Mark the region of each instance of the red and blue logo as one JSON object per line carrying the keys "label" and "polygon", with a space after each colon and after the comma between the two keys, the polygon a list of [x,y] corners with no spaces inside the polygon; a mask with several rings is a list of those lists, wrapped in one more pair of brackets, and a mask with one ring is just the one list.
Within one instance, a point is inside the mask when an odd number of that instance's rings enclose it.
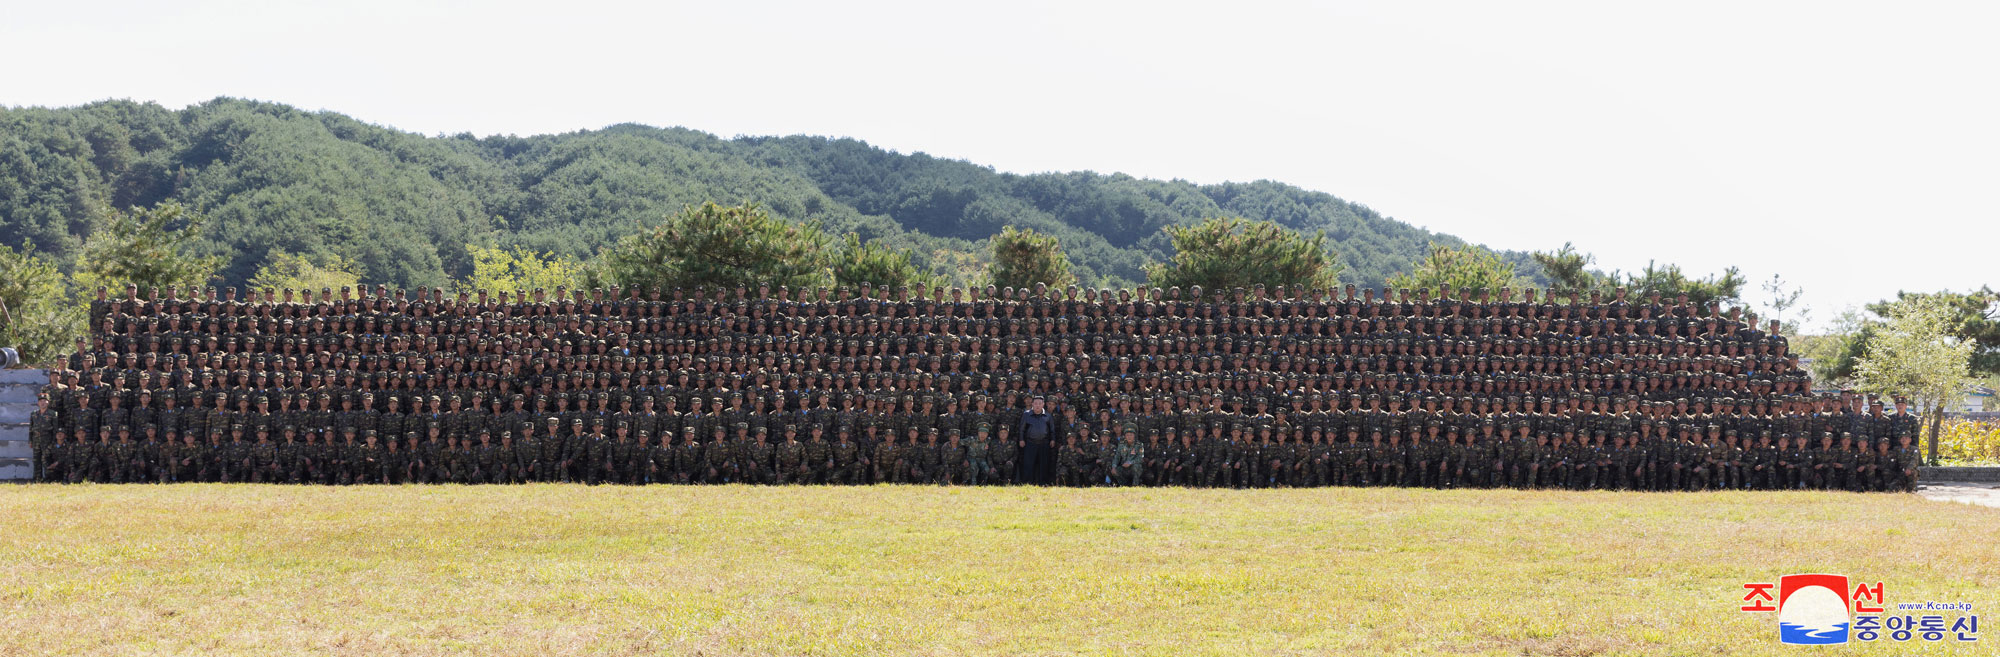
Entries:
{"label": "red and blue logo", "polygon": [[1848,642],[1851,617],[1848,592],[1848,578],[1843,575],[1821,574],[1794,574],[1780,578],[1777,606],[1781,642],[1786,644],[1809,645],[1843,644]]}
{"label": "red and blue logo", "polygon": [[1934,601],[1887,603],[1883,582],[1858,581],[1841,574],[1795,574],[1782,576],[1777,583],[1745,583],[1740,612],[1777,612],[1780,642],[1793,645],[1823,645],[1884,640],[1897,643],[1910,641],[1941,642],[1949,638],[1961,642],[1978,642],[1978,617],[1971,603]]}

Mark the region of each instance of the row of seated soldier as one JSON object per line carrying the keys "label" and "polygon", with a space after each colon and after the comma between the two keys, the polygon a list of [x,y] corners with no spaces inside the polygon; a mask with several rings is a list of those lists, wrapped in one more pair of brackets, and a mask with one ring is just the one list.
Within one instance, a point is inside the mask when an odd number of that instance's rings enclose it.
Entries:
{"label": "row of seated soldier", "polygon": [[1405,441],[1403,430],[1348,428],[1343,439],[1337,430],[1245,417],[1208,424],[1186,434],[1176,427],[1141,429],[1136,417],[1114,427],[1109,419],[1081,423],[1071,411],[1037,435],[1033,411],[1022,413],[1016,430],[979,421],[970,435],[918,421],[899,431],[868,420],[860,437],[846,424],[827,437],[827,425],[804,421],[771,425],[715,422],[708,440],[700,439],[700,418],[687,418],[685,439],[668,429],[653,435],[650,414],[526,423],[504,431],[481,425],[467,438],[445,428],[454,417],[424,418],[399,441],[392,429],[360,428],[368,418],[320,433],[296,424],[234,423],[210,440],[197,440],[201,432],[147,423],[135,438],[134,424],[63,434],[45,400],[33,423],[44,481],[121,483],[234,482],[347,484],[576,482],[580,483],[919,484],[1051,483],[1069,485],[1256,487],[1350,486],[1508,487],[1630,490],[1795,489],[1907,492],[1913,485],[1917,455],[1909,435],[1867,443],[1848,432],[1814,441],[1787,433],[1744,438],[1737,430],[1640,420],[1637,431],[1537,431],[1531,418],[1505,422],[1482,417],[1471,434],[1433,420]]}
{"label": "row of seated soldier", "polygon": [[[1179,441],[1219,443],[1217,455],[1250,448],[1268,428],[1277,451],[1297,450],[1301,458],[1174,459],[1174,467],[1204,472],[1194,478],[1147,474],[1127,481],[1207,483],[1226,460],[1235,469],[1230,485],[1436,482],[1446,458],[1427,451],[1465,449],[1475,472],[1446,478],[1454,485],[1521,485],[1523,471],[1544,471],[1523,450],[1566,456],[1546,472],[1575,471],[1572,450],[1640,452],[1645,470],[1690,476],[1562,476],[1560,486],[1651,488],[1813,486],[1809,476],[1728,476],[1734,467],[1684,459],[1679,447],[1845,453],[1896,463],[1815,465],[1873,473],[1822,485],[1853,489],[1901,488],[1917,423],[1902,402],[1893,414],[1849,395],[1815,395],[1778,330],[1756,331],[1753,319],[1676,299],[1546,295],[1469,291],[1244,290],[976,290],[910,289],[707,291],[615,289],[501,294],[387,290],[255,291],[243,302],[233,292],[156,290],[92,302],[92,331],[51,378],[33,435],[37,447],[88,453],[125,440],[227,451],[236,442],[326,447],[368,444],[404,451],[560,440],[560,455],[598,438],[662,449],[748,448],[755,436],[850,437],[867,465],[859,477],[812,476],[818,482],[879,480],[873,450],[965,441],[985,426],[989,468],[960,457],[918,479],[1089,483],[1120,480],[1102,450],[1166,440],[1138,465],[1144,473]],[[1314,450],[1367,451],[1393,444],[1364,477],[1305,464],[1349,462]],[[598,479],[567,457],[557,469],[518,461],[507,478]],[[1063,430],[1022,437],[1021,424],[1032,399],[1047,398]],[[620,480],[709,481],[707,469],[654,465]],[[414,458],[401,481],[464,480],[466,471]],[[95,456],[73,460],[46,479],[116,479]],[[246,480],[217,465],[188,475],[195,479]],[[295,461],[280,480],[318,480]],[[149,466],[147,480],[179,479]],[[886,481],[913,479],[893,466]]]}

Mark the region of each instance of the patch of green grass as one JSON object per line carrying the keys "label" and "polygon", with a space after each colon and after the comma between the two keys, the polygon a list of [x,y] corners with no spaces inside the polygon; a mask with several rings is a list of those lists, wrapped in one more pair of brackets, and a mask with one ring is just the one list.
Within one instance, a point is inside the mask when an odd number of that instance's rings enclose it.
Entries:
{"label": "patch of green grass", "polygon": [[[1348,489],[1258,491],[874,487],[469,487],[89,486],[0,487],[0,654],[743,654],[1202,655],[1243,654],[1794,654],[1777,642],[1774,616],[1737,612],[1743,584],[1795,572],[1843,573],[1885,583],[1891,601],[1966,601],[1989,607],[2000,578],[1991,537],[2000,533],[1996,510],[1891,494],[1795,493],[1682,494]],[[1951,646],[1885,643],[1844,648],[1844,654],[1902,654]]]}

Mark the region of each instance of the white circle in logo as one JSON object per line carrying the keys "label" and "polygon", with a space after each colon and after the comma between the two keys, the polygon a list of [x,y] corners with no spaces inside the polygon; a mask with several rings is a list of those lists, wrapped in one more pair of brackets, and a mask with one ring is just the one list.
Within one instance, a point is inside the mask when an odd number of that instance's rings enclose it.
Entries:
{"label": "white circle in logo", "polygon": [[1822,586],[1810,586],[1796,590],[1785,600],[1779,615],[1779,623],[1798,626],[1814,632],[1842,630],[1849,619],[1845,599],[1840,594]]}

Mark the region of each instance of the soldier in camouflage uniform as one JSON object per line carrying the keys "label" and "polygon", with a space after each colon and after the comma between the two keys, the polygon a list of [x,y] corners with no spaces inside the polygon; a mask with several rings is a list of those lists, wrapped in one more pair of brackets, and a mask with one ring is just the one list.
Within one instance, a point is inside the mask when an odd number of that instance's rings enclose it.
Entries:
{"label": "soldier in camouflage uniform", "polygon": [[804,470],[803,478],[799,483],[818,484],[835,484],[833,456],[833,445],[827,441],[825,434],[825,424],[813,423],[807,427],[808,436],[802,448],[801,466]]}
{"label": "soldier in camouflage uniform", "polygon": [[992,456],[993,442],[990,425],[984,422],[980,422],[975,425],[972,437],[964,443],[966,466],[965,482],[975,486],[1000,481],[999,472],[994,466]]}
{"label": "soldier in camouflage uniform", "polygon": [[627,485],[634,485],[644,483],[645,465],[650,461],[646,456],[646,447],[633,436],[633,430],[629,420],[620,420],[615,430],[615,436],[606,444],[607,460],[611,463],[607,473],[607,481]]}
{"label": "soldier in camouflage uniform", "polygon": [[476,432],[478,443],[473,449],[472,472],[469,477],[470,483],[502,483],[504,476],[505,456],[511,453],[511,449],[503,451],[499,445],[494,444],[491,429],[481,428]]}
{"label": "soldier in camouflage uniform", "polygon": [[833,475],[829,483],[851,485],[868,483],[868,471],[872,467],[868,454],[852,440],[850,426],[843,424],[838,428],[836,439],[830,451]]}
{"label": "soldier in camouflage uniform", "polygon": [[966,449],[962,442],[959,429],[954,428],[946,431],[946,442],[937,448],[941,472],[937,483],[944,485],[958,485],[966,482],[969,476],[970,467]]}
{"label": "soldier in camouflage uniform", "polygon": [[[992,480],[975,463],[976,424],[992,425],[986,458],[999,473],[1016,474],[1028,400],[1045,399],[1057,407],[1032,423],[1040,436],[1074,435],[1068,484],[1131,483],[1119,424],[1138,427],[1140,485],[1502,485],[1666,489],[1817,485],[1848,489],[1911,485],[1917,420],[1903,403],[1886,415],[1879,401],[1816,399],[1781,334],[1686,300],[1593,295],[1588,302],[1463,290],[1348,290],[1344,300],[1325,290],[1086,290],[1006,289],[922,293],[873,289],[792,296],[785,288],[723,291],[560,290],[470,297],[419,288],[413,296],[378,285],[340,293],[252,290],[248,302],[208,289],[95,300],[88,335],[50,378],[46,411],[29,422],[42,478],[62,436],[68,477],[99,481],[276,480],[230,433],[240,423],[254,436],[294,426],[310,480],[373,481],[359,469],[362,439],[344,440],[346,427],[377,432],[381,451],[396,443],[415,480],[682,480],[739,481],[752,440],[725,435],[737,422],[774,432],[801,425],[854,432],[849,479]],[[664,462],[625,463],[593,421],[617,424],[676,448]],[[791,483],[840,479],[837,447],[821,456],[808,438],[799,462],[756,466]],[[506,457],[482,466],[477,431],[507,431],[526,421],[541,435],[517,434],[513,477]],[[879,438],[893,439],[901,465],[939,463],[923,472],[874,464]],[[962,476],[945,440],[927,441],[926,430],[961,431]],[[1523,454],[1538,438],[1548,443],[1531,484]],[[715,426],[726,429],[711,467],[698,466]],[[502,343],[522,321],[546,344]],[[1765,433],[1790,436],[1782,449],[1751,443]],[[1829,453],[1812,445],[1828,431],[1842,442]],[[277,468],[290,480],[298,461],[280,455]],[[176,473],[170,458],[198,460],[192,472]],[[1192,455],[1177,454],[1193,432]]]}
{"label": "soldier in camouflage uniform", "polygon": [[775,466],[774,471],[774,479],[776,484],[803,483],[811,483],[812,473],[807,465],[806,452],[806,444],[797,439],[797,425],[787,424],[782,427],[783,439],[774,449]]}
{"label": "soldier in camouflage uniform", "polygon": [[1146,453],[1145,446],[1139,441],[1137,425],[1127,424],[1121,428],[1121,439],[1117,441],[1112,449],[1110,475],[1113,485],[1124,486],[1139,486],[1143,477]]}
{"label": "soldier in camouflage uniform", "polygon": [[727,428],[719,423],[712,426],[710,439],[702,444],[700,454],[696,462],[700,483],[716,484],[735,482],[736,460],[733,449],[727,437]]}
{"label": "soldier in camouflage uniform", "polygon": [[1001,485],[1013,483],[1012,473],[1016,472],[1022,448],[1022,443],[1012,435],[1012,426],[1006,422],[993,425],[993,437],[989,453],[993,474],[992,482]]}
{"label": "soldier in camouflage uniform", "polygon": [[370,483],[381,483],[385,481],[384,468],[380,438],[376,432],[369,432],[364,439],[364,443],[356,448],[350,458],[350,465],[353,469],[351,483],[359,484]]}
{"label": "soldier in camouflage uniform", "polygon": [[250,474],[250,481],[260,483],[273,483],[282,482],[286,477],[278,457],[278,446],[270,440],[271,426],[259,423],[256,427],[256,442],[248,450],[248,467]]}
{"label": "soldier in camouflage uniform", "polygon": [[902,446],[897,444],[895,432],[884,434],[882,440],[876,443],[869,458],[872,462],[873,470],[871,474],[874,483],[904,483],[902,474],[906,471],[903,462]]}
{"label": "soldier in camouflage uniform", "polygon": [[938,483],[942,475],[943,463],[943,456],[937,440],[938,436],[935,428],[921,430],[913,424],[909,428],[913,444],[905,448],[908,453],[905,460],[909,470],[908,478],[911,483],[926,484]]}
{"label": "soldier in camouflage uniform", "polygon": [[[59,431],[53,433],[50,442],[37,452],[37,458],[42,464],[42,480],[55,483],[76,483],[75,450],[76,443],[67,440],[66,435]],[[83,433],[79,428],[77,435]]]}
{"label": "soldier in camouflage uniform", "polygon": [[48,453],[49,447],[56,443],[62,420],[58,412],[52,408],[50,396],[45,392],[37,395],[37,409],[30,414],[29,429],[30,450],[38,457],[33,459],[32,480],[45,482],[54,480],[46,473],[46,463],[48,459],[40,456]]}
{"label": "soldier in camouflage uniform", "polygon": [[[768,431],[766,427],[758,426],[754,433],[754,437],[745,443],[738,454],[740,478],[743,483],[759,485],[768,485],[774,483],[775,455],[775,446],[769,443]],[[738,440],[741,441],[749,430],[748,423],[738,423],[736,427]]]}

